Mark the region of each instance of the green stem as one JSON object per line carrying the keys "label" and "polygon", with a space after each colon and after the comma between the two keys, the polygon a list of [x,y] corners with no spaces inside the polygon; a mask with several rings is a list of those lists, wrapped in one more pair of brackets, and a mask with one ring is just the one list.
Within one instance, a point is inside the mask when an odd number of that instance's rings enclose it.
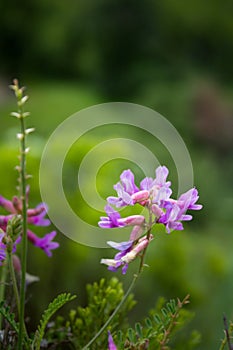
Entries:
{"label": "green stem", "polygon": [[13,263],[12,254],[10,253],[8,254],[9,258],[8,260],[9,264],[9,269],[11,277],[13,288],[14,293],[15,297],[16,303],[18,313],[19,315],[20,309],[20,301],[19,296],[17,283],[16,279],[15,274]]}
{"label": "green stem", "polygon": [[82,350],[88,350],[88,349],[96,340],[103,332],[110,323],[115,316],[117,314],[121,307],[124,303],[129,295],[135,284],[139,276],[139,273],[138,275],[134,275],[134,277],[127,291],[122,299],[114,311],[105,323],[101,328],[96,334]]}
{"label": "green stem", "polygon": [[[12,253],[9,253],[9,269],[11,277],[13,288],[14,293],[15,297],[18,314],[20,314],[20,301],[18,289],[15,273],[15,271],[13,263]],[[23,329],[24,335],[27,339],[28,337],[26,327],[23,319]]]}
{"label": "green stem", "polygon": [[[149,240],[151,233],[151,229],[153,224],[152,221],[152,212],[150,207],[148,207],[149,214],[149,218],[148,227],[149,227],[147,233],[147,239]],[[141,257],[141,259],[139,269],[139,274],[141,273],[143,269],[145,256],[147,249],[148,245],[143,251]]]}
{"label": "green stem", "polygon": [[[7,272],[7,261],[5,261],[3,266],[2,267],[1,271],[0,288],[0,300],[1,302],[4,298],[5,294],[5,288]],[[1,314],[0,315],[0,329],[2,329],[2,324],[3,318]]]}
{"label": "green stem", "polygon": [[226,337],[222,340],[219,350],[223,350],[225,348],[226,342]]}
{"label": "green stem", "polygon": [[26,151],[25,153],[26,148],[25,139],[26,135],[25,131],[25,127],[22,108],[18,102],[19,108],[21,131],[21,135],[23,135],[20,141],[20,185],[22,205],[22,246],[21,269],[21,278],[20,297],[20,301],[19,324],[19,330],[18,349],[21,350],[23,341],[23,335],[25,327],[24,326],[24,310],[25,300],[26,278],[27,252],[27,212],[26,189]]}

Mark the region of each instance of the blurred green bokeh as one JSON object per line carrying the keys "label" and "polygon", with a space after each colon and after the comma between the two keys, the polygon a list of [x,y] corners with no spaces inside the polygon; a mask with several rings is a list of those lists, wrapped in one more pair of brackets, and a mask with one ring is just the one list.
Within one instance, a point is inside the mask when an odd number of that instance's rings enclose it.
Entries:
{"label": "blurred green bokeh", "polygon": [[[27,85],[30,98],[28,105],[31,115],[27,122],[29,126],[35,126],[37,132],[28,139],[31,150],[28,160],[28,172],[32,174],[30,203],[34,205],[41,201],[38,174],[41,154],[50,135],[60,123],[72,114],[83,108],[107,101],[127,101],[151,107],[166,117],[176,128],[186,143],[192,159],[196,186],[200,193],[200,201],[205,208],[194,215],[194,221],[185,225],[185,231],[168,235],[159,227],[148,253],[147,262],[150,267],[146,269],[135,290],[138,305],[130,316],[133,321],[139,320],[161,295],[168,298],[181,297],[191,293],[191,308],[197,313],[190,326],[202,332],[203,340],[199,350],[217,348],[223,333],[222,315],[224,311],[231,320],[233,316],[232,295],[233,291],[232,224],[232,184],[233,166],[232,162],[233,134],[233,4],[229,1],[222,4],[217,1],[161,1],[149,0],[143,1],[65,1],[25,1],[2,2],[0,6],[1,51],[0,60],[0,115],[2,134],[0,143],[1,155],[0,163],[1,171],[0,193],[9,198],[15,194],[16,173],[13,169],[17,162],[16,120],[7,116],[15,107],[13,96],[7,87],[13,77],[19,77],[22,84]],[[35,247],[30,246],[27,272],[40,276],[40,282],[31,286],[28,291],[27,313],[31,320],[30,326],[33,330],[43,310],[51,299],[60,292],[67,291],[77,294],[80,303],[85,304],[85,284],[111,274],[98,262],[103,257],[112,256],[113,250],[91,248],[75,243],[59,233],[58,238],[61,246],[50,260]],[[146,132],[119,128],[98,128],[84,136],[69,151],[64,167],[64,186],[70,205],[84,219],[95,225],[100,213],[90,210],[76,187],[78,167],[85,154],[100,142],[109,138],[130,136],[155,153],[161,163],[168,166],[176,188],[176,170],[173,161],[163,145]],[[112,185],[116,182],[122,170],[130,167],[135,171],[138,183],[142,174],[136,165],[124,160],[110,162],[100,169],[97,178],[97,190],[103,198],[113,193]],[[117,274],[127,286],[138,265],[135,261],[124,278]],[[44,234],[44,230],[36,231]]]}

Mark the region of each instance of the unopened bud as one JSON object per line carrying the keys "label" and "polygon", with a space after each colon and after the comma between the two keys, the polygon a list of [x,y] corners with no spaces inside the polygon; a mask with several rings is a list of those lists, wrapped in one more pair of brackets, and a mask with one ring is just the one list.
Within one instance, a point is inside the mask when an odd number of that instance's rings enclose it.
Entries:
{"label": "unopened bud", "polygon": [[147,236],[142,237],[129,253],[128,253],[124,256],[123,256],[121,260],[125,263],[127,264],[134,260],[138,255],[138,254],[146,248],[151,240],[152,240],[153,236],[151,234],[148,240]]}
{"label": "unopened bud", "polygon": [[134,226],[131,232],[130,236],[130,240],[133,241],[137,240],[141,235],[143,233],[144,229],[142,226],[136,225],[138,226]]}
{"label": "unopened bud", "polygon": [[29,134],[35,131],[35,128],[29,128],[25,130],[25,134]]}
{"label": "unopened bud", "polygon": [[19,100],[18,104],[19,106],[23,106],[29,98],[30,97],[26,95],[22,97],[23,92],[21,88],[20,90],[18,90],[17,96]]}
{"label": "unopened bud", "polygon": [[18,166],[15,166],[15,168],[18,172],[22,172],[20,171],[22,170],[20,166],[16,165]]}
{"label": "unopened bud", "polygon": [[124,225],[129,226],[142,225],[145,221],[145,217],[141,215],[131,215],[133,216],[129,216],[125,218],[120,219],[118,220],[124,224]]}
{"label": "unopened bud", "polygon": [[21,117],[20,113],[16,112],[11,112],[10,115],[19,119]]}
{"label": "unopened bud", "polygon": [[17,212],[21,212],[22,208],[22,203],[20,199],[16,196],[14,196],[12,200],[12,202],[13,206],[16,211]]}
{"label": "unopened bud", "polygon": [[11,241],[15,242],[17,238],[18,238],[22,231],[22,219],[20,215],[15,215],[8,221],[7,228],[7,236],[8,236],[13,240]]}
{"label": "unopened bud", "polygon": [[137,192],[133,194],[132,194],[131,198],[133,199],[134,203],[140,203],[146,201],[149,197],[149,191],[145,190],[144,190]]}
{"label": "unopened bud", "polygon": [[161,208],[160,209],[158,205],[154,204],[151,206],[151,209],[153,213],[156,217],[157,218],[158,218],[165,213],[163,211]]}
{"label": "unopened bud", "polygon": [[24,134],[22,133],[17,133],[16,137],[17,135],[17,140],[18,138],[21,142],[24,138]]}

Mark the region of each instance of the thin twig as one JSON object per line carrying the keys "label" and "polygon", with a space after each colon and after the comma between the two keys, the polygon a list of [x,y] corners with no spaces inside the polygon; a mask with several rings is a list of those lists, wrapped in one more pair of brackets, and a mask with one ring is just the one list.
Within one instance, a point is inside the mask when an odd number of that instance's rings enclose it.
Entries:
{"label": "thin twig", "polygon": [[233,350],[233,345],[231,344],[228,325],[227,319],[225,314],[223,317],[224,329],[226,337],[226,339],[228,346],[229,350]]}

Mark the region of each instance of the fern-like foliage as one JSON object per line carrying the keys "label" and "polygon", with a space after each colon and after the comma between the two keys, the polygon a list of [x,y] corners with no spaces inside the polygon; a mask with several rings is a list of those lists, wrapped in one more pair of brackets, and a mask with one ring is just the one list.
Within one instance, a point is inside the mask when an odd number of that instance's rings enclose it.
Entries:
{"label": "fern-like foliage", "polygon": [[15,314],[10,311],[10,307],[6,305],[4,301],[1,301],[0,306],[0,312],[1,314],[9,324],[16,333],[18,334],[19,330],[19,325],[15,320]]}
{"label": "fern-like foliage", "polygon": [[[67,320],[59,315],[54,323],[48,330],[46,339],[53,349],[64,349],[64,344],[66,345],[65,349],[75,349],[80,350],[91,340],[111,315],[124,296],[123,285],[114,277],[107,282],[103,277],[98,283],[88,284],[86,288],[87,292],[87,305],[84,307],[79,306],[76,310],[70,310]],[[117,315],[113,319],[110,325],[112,331],[120,327],[126,328],[128,326],[127,317],[128,313],[136,303],[132,294],[130,294]],[[107,349],[107,334],[105,331],[91,347],[91,350]]]}
{"label": "fern-like foliage", "polygon": [[5,325],[1,335],[0,342],[0,349],[14,349],[16,345],[17,338],[19,330],[19,323],[15,321],[15,314],[11,311],[10,307],[6,305],[4,301],[0,301],[0,313],[2,316],[4,320]]}
{"label": "fern-like foliage", "polygon": [[[120,331],[114,336],[118,350],[128,349],[129,350],[142,350],[146,349],[161,350],[167,350],[171,348],[168,345],[173,338],[175,331],[184,326],[185,323],[192,317],[191,313],[183,310],[184,305],[189,304],[189,296],[186,296],[183,301],[173,299],[166,303],[159,311],[156,309],[151,311],[149,316],[145,318],[142,323],[136,323],[134,328],[129,328],[126,332]],[[185,350],[192,349],[200,342],[200,336],[197,332],[193,332],[190,337],[190,339],[186,339]],[[184,349],[184,344],[183,342],[181,349]],[[178,349],[178,345],[176,345],[176,349]]]}
{"label": "fern-like foliage", "polygon": [[40,345],[42,340],[44,336],[45,330],[48,323],[53,314],[65,304],[70,301],[77,297],[75,296],[71,296],[71,294],[69,293],[64,293],[59,295],[50,303],[48,307],[44,312],[41,319],[38,327],[35,333],[34,339],[33,342],[33,349],[38,350],[40,349]]}

